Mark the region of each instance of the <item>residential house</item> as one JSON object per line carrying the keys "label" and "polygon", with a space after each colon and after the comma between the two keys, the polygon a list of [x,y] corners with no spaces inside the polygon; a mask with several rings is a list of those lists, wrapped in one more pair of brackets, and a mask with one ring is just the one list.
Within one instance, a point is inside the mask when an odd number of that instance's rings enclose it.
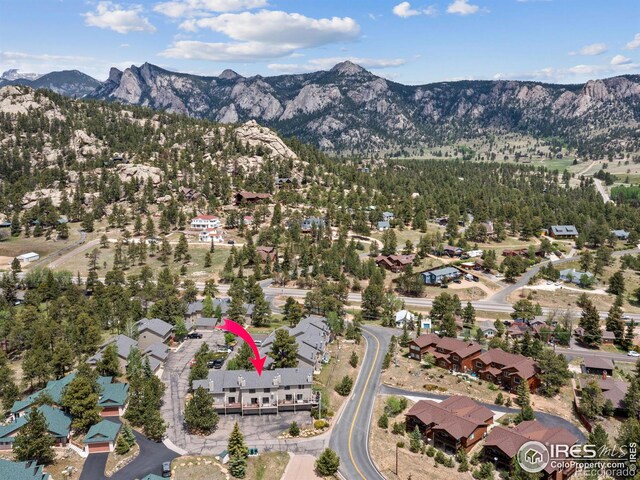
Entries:
{"label": "residential house", "polygon": [[277,260],[277,252],[275,247],[269,246],[259,246],[255,248],[257,253],[260,257],[262,262],[267,262],[268,259],[272,263]]}
{"label": "residential house", "polygon": [[290,411],[309,410],[318,403],[318,396],[313,390],[313,369],[309,367],[300,367],[296,368],[283,368],[271,370],[264,370],[260,376],[256,371],[231,370],[210,370],[207,379],[193,381],[193,389],[203,388],[211,394],[213,405],[218,413],[231,414],[266,414],[277,413],[281,411]]}
{"label": "residential house", "polygon": [[444,255],[450,257],[458,257],[462,256],[463,252],[462,248],[449,245],[444,245],[440,251],[437,253],[440,255]]}
{"label": "residential house", "polygon": [[98,453],[104,453],[113,452],[115,448],[116,440],[121,428],[121,424],[110,420],[102,420],[102,421],[90,427],[83,440],[85,453],[89,454]]}
{"label": "residential house", "polygon": [[430,317],[426,315],[423,315],[419,320],[421,330],[426,333],[430,332],[432,328],[432,322]]}
{"label": "residential house", "polygon": [[267,201],[270,199],[270,195],[267,193],[258,193],[243,191],[241,191],[235,194],[235,202],[238,206],[243,203],[258,203],[263,201]]}
{"label": "residential house", "polygon": [[243,224],[243,225],[248,226],[252,225],[254,221],[253,216],[249,215],[245,215],[242,220]]}
{"label": "residential house", "polygon": [[[520,448],[529,441],[536,441],[548,445],[563,445],[574,446],[578,441],[577,437],[567,429],[561,428],[549,428],[534,420],[523,422],[512,428],[497,426],[491,430],[486,438],[484,449],[485,461],[493,464],[502,469],[511,470],[513,462]],[[549,462],[542,472],[542,480],[564,480],[570,477],[575,471],[575,466],[562,470],[556,470],[554,462]]]}
{"label": "residential house", "polygon": [[383,220],[388,221],[392,221],[394,218],[394,213],[387,211],[382,212]]}
{"label": "residential house", "polygon": [[493,412],[487,408],[464,396],[452,396],[439,403],[432,400],[420,400],[405,414],[407,431],[412,431],[417,427],[425,438],[433,443],[435,447],[443,449],[447,453],[453,454],[460,449],[469,452],[473,446],[485,436],[488,428],[493,422]]}
{"label": "residential house", "polygon": [[521,383],[526,382],[528,383],[530,391],[534,391],[540,386],[540,380],[538,376],[540,369],[537,363],[533,360],[522,355],[506,352],[498,348],[494,348],[483,353],[473,360],[473,370],[482,379],[502,386],[509,391],[515,392]]}
{"label": "residential house", "polygon": [[288,177],[277,177],[275,182],[276,186],[281,188],[287,186],[291,186],[298,182],[292,178]]}
{"label": "residential house", "polygon": [[478,327],[482,332],[485,338],[493,338],[496,334],[497,336],[497,331],[493,323],[494,322],[478,322]]}
{"label": "residential house", "polygon": [[579,406],[579,399],[585,386],[591,382],[596,382],[601,388],[605,401],[610,400],[614,407],[616,415],[626,414],[626,410],[624,400],[628,390],[629,384],[622,380],[617,380],[609,377],[607,378],[587,378],[579,377],[576,392],[576,398],[577,406]]}
{"label": "residential house", "polygon": [[[613,344],[615,341],[615,336],[614,332],[609,331],[605,330],[601,330],[601,338],[603,344]],[[583,341],[583,337],[585,332],[582,327],[576,327],[573,331],[574,336],[578,341]]]}
{"label": "residential house", "polygon": [[216,229],[207,229],[199,231],[199,241],[203,242],[212,243],[210,242],[219,243],[223,243],[224,239],[223,234]]}
{"label": "residential house", "polygon": [[100,415],[103,417],[119,417],[123,415],[125,411],[128,399],[129,388],[129,384],[125,383],[113,383],[113,377],[98,377],[98,383],[101,389],[98,404],[101,408]]}
{"label": "residential house", "polygon": [[[289,334],[294,337],[298,346],[297,356],[300,367],[312,367],[314,371],[319,371],[322,362],[327,354],[327,346],[330,340],[330,330],[324,318],[315,316],[310,316],[303,319],[293,328],[287,327],[280,327],[287,330]],[[276,329],[262,341],[260,349],[261,356],[268,355],[276,337]],[[273,359],[269,356],[265,362],[265,368],[271,368],[273,365]]]}
{"label": "residential house", "polygon": [[450,266],[445,266],[421,272],[423,279],[425,284],[430,285],[436,285],[446,283],[450,281],[456,280],[462,277],[464,273],[456,267]]}
{"label": "residential house", "polygon": [[326,225],[325,219],[321,218],[313,217],[309,217],[304,219],[301,223],[301,232],[310,232],[314,228],[324,228]]}
{"label": "residential house", "polygon": [[[45,418],[47,424],[48,432],[55,440],[55,446],[66,446],[69,441],[71,425],[71,417],[58,408],[44,404],[37,407],[37,409]],[[12,450],[15,439],[19,432],[28,423],[28,412],[32,410],[30,409],[25,414],[4,425],[0,425],[0,450]]]}
{"label": "residential house", "polygon": [[375,260],[377,265],[382,267],[395,273],[403,271],[406,267],[414,262],[416,255],[414,254],[402,255],[404,254],[393,254],[391,255],[379,255]]}
{"label": "residential house", "polygon": [[43,471],[43,466],[37,465],[36,461],[15,462],[3,459],[0,459],[0,478],[14,480],[51,480],[51,476]]}
{"label": "residential house", "polygon": [[599,375],[612,376],[614,368],[614,363],[611,359],[597,356],[593,355],[586,355],[583,359],[582,369],[583,373],[595,375]]}
{"label": "residential house", "polygon": [[560,270],[560,274],[559,279],[565,282],[570,282],[579,285],[581,284],[584,276],[589,280],[593,279],[594,275],[589,272],[582,272],[578,271],[574,268],[569,269]]}
{"label": "residential house", "polygon": [[387,230],[391,228],[390,223],[391,222],[384,220],[386,221],[378,221],[377,223],[377,227],[378,231],[383,231]]}
{"label": "residential house", "polygon": [[625,242],[628,238],[630,234],[631,233],[625,230],[612,230],[611,233],[616,236],[619,240],[624,240]]}
{"label": "residential house", "polygon": [[473,370],[473,360],[481,354],[482,348],[478,343],[465,341],[447,337],[440,337],[432,333],[429,333],[418,337],[409,343],[409,347],[410,357],[416,360],[422,360],[423,355],[430,354],[434,357],[436,365],[448,369],[463,372]]}
{"label": "residential house", "polygon": [[156,318],[151,319],[143,318],[135,324],[138,331],[138,347],[142,352],[155,343],[167,343],[171,341],[173,337],[173,326],[170,324],[160,319]]}
{"label": "residential house", "polygon": [[510,338],[514,339],[521,339],[524,335],[524,333],[531,330],[531,329],[527,323],[520,321],[515,321],[507,328],[506,333]]}
{"label": "residential house", "polygon": [[192,188],[186,187],[180,187],[178,191],[183,197],[186,201],[197,201],[202,195],[196,190]]}
{"label": "residential house", "polygon": [[155,372],[161,367],[168,357],[169,350],[166,344],[159,342],[147,346],[149,347],[141,351],[143,358],[148,359],[152,371]]}
{"label": "residential house", "polygon": [[219,217],[212,215],[200,215],[191,219],[190,225],[192,229],[204,230],[215,229],[220,228],[221,224]]}
{"label": "residential house", "polygon": [[579,234],[575,226],[573,225],[554,225],[550,227],[549,234],[554,238],[562,239],[577,238]]}
{"label": "residential house", "polygon": [[483,252],[483,250],[478,250],[471,250],[464,252],[462,256],[465,258],[478,258],[482,256]]}
{"label": "residential house", "polygon": [[399,311],[395,315],[395,324],[397,328],[403,328],[405,324],[410,324],[415,322],[416,316],[411,312],[404,309]]}
{"label": "residential house", "polygon": [[21,263],[31,263],[36,261],[40,259],[40,255],[34,252],[27,252],[29,253],[22,254],[15,257]]}
{"label": "residential house", "polygon": [[527,248],[522,248],[520,249],[507,249],[503,250],[502,255],[506,257],[512,257],[521,256],[526,257],[530,254]]}
{"label": "residential house", "polygon": [[115,344],[118,356],[119,366],[122,373],[126,370],[129,355],[132,349],[138,347],[138,342],[135,340],[123,334],[120,334],[110,339],[101,346],[96,354],[89,358],[87,361],[90,365],[95,365],[102,357],[102,355],[106,347],[111,344]]}
{"label": "residential house", "polygon": [[10,418],[14,420],[24,415],[37,400],[40,395],[44,394],[50,398],[54,404],[60,404],[64,390],[69,383],[75,378],[76,374],[75,372],[60,379],[52,380],[48,381],[46,387],[28,396],[24,399],[15,402],[10,410]]}

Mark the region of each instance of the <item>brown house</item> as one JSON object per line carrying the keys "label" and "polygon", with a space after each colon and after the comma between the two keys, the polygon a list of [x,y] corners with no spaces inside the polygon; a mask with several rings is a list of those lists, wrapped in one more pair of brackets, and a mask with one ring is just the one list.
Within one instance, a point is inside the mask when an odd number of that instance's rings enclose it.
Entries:
{"label": "brown house", "polygon": [[261,262],[267,262],[268,258],[273,263],[277,258],[277,253],[275,247],[265,246],[259,246],[255,248],[257,253],[261,258]]}
{"label": "brown house", "polygon": [[411,341],[409,345],[410,357],[417,360],[421,360],[423,355],[428,353],[434,356],[436,365],[451,370],[464,372],[472,370],[473,359],[480,355],[482,348],[478,343],[459,340],[454,338],[444,337],[440,337],[434,334],[425,334]]}
{"label": "brown house", "polygon": [[612,360],[608,358],[600,357],[593,355],[583,357],[583,372],[587,374],[598,375],[613,376],[614,364]]}
{"label": "brown house", "polygon": [[241,191],[235,194],[235,202],[238,206],[243,203],[258,203],[262,201],[268,200],[270,199],[270,195],[266,193],[258,193],[243,191]]}
{"label": "brown house", "polygon": [[415,258],[415,254],[401,255],[394,254],[392,255],[381,255],[376,258],[376,264],[386,269],[396,273],[404,270],[408,265],[412,264]]}
{"label": "brown house", "polygon": [[493,423],[493,412],[487,408],[464,396],[452,396],[440,403],[430,400],[422,400],[413,405],[406,415],[406,425],[407,431],[412,431],[417,427],[426,439],[432,441],[434,446],[440,448],[449,453],[454,453],[463,447],[467,453],[474,444],[481,440],[487,432],[488,426]]}
{"label": "brown house", "polygon": [[530,391],[535,391],[538,387],[540,383],[538,376],[540,369],[537,363],[533,360],[521,355],[506,352],[498,348],[488,350],[473,360],[473,370],[484,380],[492,382],[501,385],[506,389],[510,391],[516,391],[519,385],[523,382],[528,382]]}
{"label": "brown house", "polygon": [[[537,441],[546,445],[556,445],[560,444],[572,446],[576,444],[578,440],[572,433],[563,428],[548,428],[536,421],[532,420],[523,422],[513,428],[506,428],[499,426],[493,428],[486,438],[484,449],[484,454],[486,461],[495,464],[500,468],[507,470],[511,469],[512,461],[516,456],[521,446],[530,441]],[[566,480],[575,472],[575,466],[561,471],[553,467],[554,462],[549,462],[545,469],[541,472],[544,480]]]}

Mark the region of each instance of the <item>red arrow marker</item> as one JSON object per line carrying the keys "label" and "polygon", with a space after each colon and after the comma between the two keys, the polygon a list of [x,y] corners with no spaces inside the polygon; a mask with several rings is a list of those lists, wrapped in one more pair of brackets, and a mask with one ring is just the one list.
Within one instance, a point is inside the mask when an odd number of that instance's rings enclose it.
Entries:
{"label": "red arrow marker", "polygon": [[250,346],[254,354],[254,358],[250,358],[250,360],[253,364],[259,376],[261,375],[267,356],[260,357],[258,349],[251,335],[243,326],[236,322],[227,318],[224,319],[224,324],[216,326],[215,328],[228,331],[231,333],[240,337]]}

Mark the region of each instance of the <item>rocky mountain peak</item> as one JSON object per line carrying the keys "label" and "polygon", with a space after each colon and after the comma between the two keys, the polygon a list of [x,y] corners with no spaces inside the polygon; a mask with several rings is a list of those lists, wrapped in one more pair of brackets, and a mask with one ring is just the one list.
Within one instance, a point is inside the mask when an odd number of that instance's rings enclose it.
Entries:
{"label": "rocky mountain peak", "polygon": [[115,82],[119,82],[122,76],[123,72],[120,70],[114,67],[112,67],[109,72],[108,80],[106,81]]}
{"label": "rocky mountain peak", "polygon": [[355,75],[367,72],[364,68],[348,60],[337,64],[330,71],[343,75]]}
{"label": "rocky mountain peak", "polygon": [[218,77],[219,78],[227,80],[234,80],[239,79],[244,77],[233,70],[229,69],[225,69]]}

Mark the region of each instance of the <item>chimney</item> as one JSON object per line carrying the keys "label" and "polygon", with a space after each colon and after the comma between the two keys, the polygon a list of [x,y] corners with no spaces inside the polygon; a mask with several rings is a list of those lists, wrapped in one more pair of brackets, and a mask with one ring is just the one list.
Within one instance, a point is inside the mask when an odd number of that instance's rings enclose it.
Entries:
{"label": "chimney", "polygon": [[214,384],[213,380],[209,380],[209,391],[213,391],[214,389]]}

